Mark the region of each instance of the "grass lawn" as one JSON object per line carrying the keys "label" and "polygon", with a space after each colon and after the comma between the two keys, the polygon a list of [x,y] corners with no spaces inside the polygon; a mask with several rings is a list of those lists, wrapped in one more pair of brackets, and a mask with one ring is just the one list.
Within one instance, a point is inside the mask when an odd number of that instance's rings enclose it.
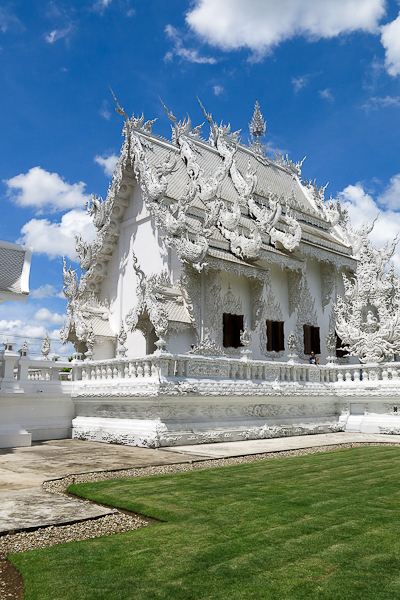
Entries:
{"label": "grass lawn", "polygon": [[69,488],[71,492],[97,501],[154,517],[165,522],[136,531],[12,555],[11,559],[25,579],[25,600],[157,600],[250,599],[315,600],[394,600],[400,597],[400,447],[359,447],[294,458],[285,458],[244,465],[209,469],[179,474],[74,485]]}

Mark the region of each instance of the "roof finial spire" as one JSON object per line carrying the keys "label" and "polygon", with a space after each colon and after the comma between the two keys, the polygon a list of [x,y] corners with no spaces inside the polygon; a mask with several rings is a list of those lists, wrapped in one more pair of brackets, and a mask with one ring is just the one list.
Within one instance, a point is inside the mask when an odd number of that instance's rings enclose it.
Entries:
{"label": "roof finial spire", "polygon": [[260,138],[264,137],[266,130],[266,123],[260,110],[258,100],[256,100],[254,111],[251,122],[249,125],[249,130],[251,137],[251,146],[256,150],[260,152],[262,150]]}
{"label": "roof finial spire", "polygon": [[257,138],[263,137],[265,133],[266,129],[266,122],[263,118],[258,101],[257,99],[256,101],[253,116],[250,124],[249,125],[249,130],[252,137]]}

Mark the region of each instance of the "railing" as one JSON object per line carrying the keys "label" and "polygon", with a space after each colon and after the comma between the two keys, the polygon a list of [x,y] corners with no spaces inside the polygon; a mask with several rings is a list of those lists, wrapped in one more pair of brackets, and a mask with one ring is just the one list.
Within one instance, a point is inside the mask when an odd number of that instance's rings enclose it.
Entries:
{"label": "railing", "polygon": [[136,380],[156,378],[175,379],[213,379],[248,380],[277,382],[320,383],[335,383],[338,379],[338,370],[342,369],[336,365],[319,366],[290,362],[278,362],[220,357],[208,357],[196,355],[172,355],[165,353],[149,355],[141,358],[119,358],[96,361],[73,361],[74,369],[73,380],[78,381],[101,381],[117,379],[125,379]]}
{"label": "railing", "polygon": [[138,358],[119,358],[96,361],[74,361],[74,371],[73,380],[78,381],[103,381],[117,379],[141,380],[162,378],[175,380],[190,379],[211,379],[269,381],[276,383],[299,383],[350,384],[371,385],[381,381],[385,383],[400,382],[400,363],[387,363],[363,365],[359,364],[340,365],[331,363],[326,365],[311,365],[306,363],[267,361],[221,357],[208,357],[196,355],[171,355],[167,353],[160,353]]}
{"label": "railing", "polygon": [[254,360],[244,357],[211,357],[187,354],[183,355],[173,355],[166,352],[162,352],[137,358],[120,357],[106,360],[80,360],[79,355],[72,362],[51,360],[34,360],[6,349],[1,358],[2,389],[6,383],[29,382],[70,381],[86,383],[125,379],[133,382],[169,380],[173,381],[192,380],[251,380],[257,382],[270,382],[274,385],[294,383],[299,384],[325,384],[374,386],[379,382],[390,384],[400,382],[400,363],[395,362],[363,365],[359,364],[338,365],[340,364],[314,365],[291,361],[285,362]]}
{"label": "railing", "polygon": [[0,386],[3,391],[20,389],[29,384],[35,382],[58,382],[67,380],[71,380],[71,365],[68,361],[50,360],[45,358],[38,360],[31,359],[28,355],[26,351],[14,352],[12,346],[14,344],[6,342],[5,349],[0,356]]}

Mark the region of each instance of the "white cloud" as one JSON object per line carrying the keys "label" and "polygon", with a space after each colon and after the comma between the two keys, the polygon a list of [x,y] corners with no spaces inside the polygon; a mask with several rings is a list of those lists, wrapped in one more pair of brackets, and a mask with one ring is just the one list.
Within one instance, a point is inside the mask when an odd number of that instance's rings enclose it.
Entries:
{"label": "white cloud", "polygon": [[10,12],[8,8],[0,7],[0,29],[4,34],[10,29],[18,29],[22,30],[25,29],[21,22],[14,14]]}
{"label": "white cloud", "polygon": [[[383,247],[388,241],[391,242],[397,235],[400,231],[400,211],[390,210],[381,211],[379,206],[372,196],[364,191],[360,182],[355,185],[349,185],[339,194],[342,205],[347,208],[350,216],[352,226],[357,230],[366,222],[372,223],[378,214],[380,214],[371,233],[370,238],[373,244],[377,247]],[[395,253],[393,259],[397,272],[400,272],[400,248],[397,248]],[[391,181],[397,177],[400,182],[400,175],[396,175]]]}
{"label": "white cloud", "polygon": [[108,104],[107,100],[103,100],[101,110],[100,108],[99,113],[104,119],[109,120],[110,120],[111,116],[111,114],[109,110],[108,109]]}
{"label": "white cloud", "polygon": [[30,297],[34,299],[41,299],[55,297],[65,298],[63,292],[58,292],[54,285],[49,284],[45,284],[34,290],[30,290]]}
{"label": "white cloud", "polygon": [[37,325],[27,324],[23,321],[19,319],[11,320],[0,320],[0,334],[2,341],[15,341],[14,349],[17,350],[22,347],[25,339],[27,341],[29,349],[29,356],[33,358],[42,358],[41,350],[42,342],[47,332],[51,341],[51,354],[55,353],[65,357],[71,356],[74,351],[73,346],[69,343],[64,347],[60,341],[59,327],[53,329],[53,323]]}
{"label": "white cloud", "polygon": [[35,253],[44,253],[51,259],[58,257],[66,256],[71,260],[77,262],[74,234],[81,234],[83,239],[90,242],[94,237],[96,231],[90,216],[85,211],[79,210],[71,210],[63,215],[60,222],[51,222],[47,219],[32,219],[23,226],[21,230],[22,237],[17,242],[32,246]]}
{"label": "white cloud", "polygon": [[329,88],[324,89],[326,90],[321,90],[318,92],[320,97],[327,100],[331,102],[334,102],[334,97],[332,93]]}
{"label": "white cloud", "polygon": [[104,171],[105,175],[111,177],[113,174],[114,169],[117,161],[118,160],[118,156],[114,154],[112,154],[108,156],[99,156],[99,155],[94,158],[94,161],[102,167]]}
{"label": "white cloud", "polygon": [[198,50],[185,48],[181,37],[177,29],[168,24],[165,28],[165,32],[167,36],[174,44],[173,49],[166,54],[164,58],[165,61],[171,61],[175,55],[184,60],[199,64],[216,64],[217,60],[212,57],[206,57],[199,54]]}
{"label": "white cloud", "polygon": [[55,29],[50,32],[46,35],[45,36],[46,41],[51,44],[52,44],[61,39],[66,38],[68,37],[71,32],[73,27],[71,23],[70,22],[67,26],[61,29]]}
{"label": "white cloud", "polygon": [[301,89],[307,85],[309,81],[309,77],[307,76],[303,76],[296,78],[292,78],[292,85],[293,83],[295,93],[296,93]]}
{"label": "white cloud", "polygon": [[108,8],[109,5],[111,5],[112,0],[99,0],[93,5],[92,9],[96,12],[99,12],[101,16],[102,16],[106,8]]}
{"label": "white cloud", "polygon": [[385,63],[388,73],[393,76],[400,75],[400,12],[398,18],[386,25],[382,26],[381,31],[382,32],[381,41],[385,49]]}
{"label": "white cloud", "polygon": [[208,43],[228,51],[246,47],[250,49],[256,54],[263,55],[283,41],[299,36],[304,36],[309,39],[332,38],[344,33],[356,31],[377,32],[379,20],[385,15],[385,0],[282,0],[278,2],[274,0],[195,0],[194,5],[186,15],[186,21],[191,28]]}
{"label": "white cloud", "polygon": [[218,96],[224,92],[224,90],[223,86],[219,85],[215,85],[213,88],[213,91],[216,96]]}
{"label": "white cloud", "polygon": [[396,97],[389,96],[384,97],[372,97],[361,107],[366,109],[366,111],[373,110],[378,110],[379,107],[384,108],[391,107],[400,108],[400,96],[394,96]]}
{"label": "white cloud", "polygon": [[[56,341],[60,342],[59,329],[52,330],[46,329],[45,325],[33,325],[24,323],[22,320],[17,319],[8,321],[3,319],[4,320],[0,320],[0,333],[7,336],[11,341],[13,334],[17,339],[30,338],[37,341],[42,340],[48,331],[50,339]],[[21,343],[22,346],[23,341]]]}
{"label": "white cloud", "polygon": [[400,210],[400,173],[392,177],[389,184],[385,190],[378,198],[379,203],[390,209],[395,210]]}
{"label": "white cloud", "polygon": [[52,313],[49,309],[45,308],[41,308],[33,315],[33,319],[42,322],[55,325],[64,323],[67,319],[67,315],[61,315],[57,313]]}
{"label": "white cloud", "polygon": [[126,13],[129,18],[134,17],[136,14],[136,10],[132,8],[128,10],[127,13]]}
{"label": "white cloud", "polygon": [[45,207],[54,211],[61,211],[76,207],[82,207],[88,199],[90,201],[90,196],[84,193],[86,185],[84,182],[70,184],[66,182],[56,173],[50,173],[39,166],[31,168],[26,174],[20,174],[3,182],[8,186],[7,196],[18,204],[24,207],[37,207],[39,215]]}

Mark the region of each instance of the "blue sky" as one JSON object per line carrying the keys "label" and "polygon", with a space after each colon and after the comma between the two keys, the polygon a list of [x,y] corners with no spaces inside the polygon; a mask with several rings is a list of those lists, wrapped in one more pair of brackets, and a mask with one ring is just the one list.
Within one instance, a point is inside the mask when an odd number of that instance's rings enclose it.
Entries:
{"label": "blue sky", "polygon": [[[26,336],[34,353],[47,328],[53,340],[52,350],[65,355],[72,351],[56,342],[67,304],[60,294],[62,287],[62,255],[75,266],[73,233],[78,232],[89,239],[94,231],[85,212],[85,202],[93,193],[104,197],[121,143],[122,119],[115,113],[109,85],[128,114],[144,112],[146,119],[159,118],[152,131],[170,138],[170,125],[158,97],[179,117],[189,113],[195,126],[204,120],[196,95],[216,119],[231,123],[234,130],[242,128],[242,141],[248,142],[248,125],[257,98],[267,123],[266,141],[270,155],[279,150],[296,162],[307,156],[302,170],[304,178],[315,179],[321,187],[329,181],[326,197],[339,195],[348,206],[356,227],[381,211],[372,239],[379,245],[400,231],[400,4],[394,0],[215,0],[136,2],[132,0],[105,0],[65,2],[5,1],[0,8],[0,56],[2,91],[0,98],[1,163],[0,178],[1,207],[0,239],[31,244],[34,248],[30,282],[31,294],[26,304],[8,302],[1,305],[0,337]],[[400,271],[400,252],[394,259]]]}

